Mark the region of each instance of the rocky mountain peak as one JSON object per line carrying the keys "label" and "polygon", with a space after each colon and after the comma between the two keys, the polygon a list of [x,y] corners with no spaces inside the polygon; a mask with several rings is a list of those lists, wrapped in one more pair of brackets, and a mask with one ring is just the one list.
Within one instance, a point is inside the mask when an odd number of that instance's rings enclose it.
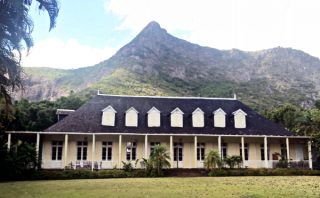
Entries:
{"label": "rocky mountain peak", "polygon": [[160,24],[159,23],[155,21],[151,21],[137,36],[137,37],[146,36],[154,37],[158,35],[168,34],[167,33],[167,31],[165,29],[161,28]]}
{"label": "rocky mountain peak", "polygon": [[[152,21],[129,43],[121,48],[116,54],[115,57],[122,59],[122,58],[126,57],[134,58],[132,59],[138,60],[143,59],[147,57],[151,58],[155,56],[160,56],[163,52],[163,46],[168,46],[169,43],[175,43],[174,41],[178,39],[172,37],[164,28],[161,28],[160,24],[154,21]],[[171,41],[173,42],[168,42]]]}

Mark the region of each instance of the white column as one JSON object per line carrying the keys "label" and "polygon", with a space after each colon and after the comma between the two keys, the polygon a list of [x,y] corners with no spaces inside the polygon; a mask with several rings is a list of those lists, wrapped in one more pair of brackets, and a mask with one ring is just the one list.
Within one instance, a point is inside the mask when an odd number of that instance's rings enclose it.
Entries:
{"label": "white column", "polygon": [[91,169],[93,172],[94,168],[95,154],[95,134],[92,134],[92,152],[91,156],[92,154],[91,158],[91,162],[92,164]]}
{"label": "white column", "polygon": [[309,164],[309,168],[312,169],[313,169],[312,158],[312,152],[311,147],[312,145],[310,139],[308,142],[308,152]]}
{"label": "white column", "polygon": [[222,158],[221,151],[221,136],[218,136],[218,150],[220,158]]}
{"label": "white column", "polygon": [[119,135],[119,149],[118,164],[118,168],[121,169],[122,157],[122,135]]}
{"label": "white column", "polygon": [[148,135],[145,135],[145,143],[144,154],[144,158],[147,159],[149,158],[148,153]]}
{"label": "white column", "polygon": [[11,145],[11,133],[8,133],[7,147],[7,150],[10,151]]}
{"label": "white column", "polygon": [[174,165],[174,161],[173,156],[174,158],[173,153],[173,136],[170,136],[170,157],[171,165],[172,169]]}
{"label": "white column", "polygon": [[[36,136],[36,153],[37,161],[40,162],[39,150],[40,146],[40,133],[37,133]],[[40,168],[39,166],[38,168]]]}
{"label": "white column", "polygon": [[194,168],[197,168],[197,136],[194,136]]}
{"label": "white column", "polygon": [[241,137],[241,145],[242,157],[241,155],[243,163],[243,167],[245,167],[245,154],[244,149],[245,151],[244,146],[244,137]]}
{"label": "white column", "polygon": [[287,159],[289,162],[290,158],[290,153],[289,142],[289,138],[286,138],[286,142],[287,154]]}
{"label": "white column", "polygon": [[268,150],[267,145],[267,136],[265,136],[264,139],[264,154],[265,164],[265,168],[268,168],[268,152],[267,148]]}
{"label": "white column", "polygon": [[67,155],[68,151],[68,134],[65,134],[64,147],[64,167],[66,167],[68,162],[68,159],[67,161],[68,157]]}

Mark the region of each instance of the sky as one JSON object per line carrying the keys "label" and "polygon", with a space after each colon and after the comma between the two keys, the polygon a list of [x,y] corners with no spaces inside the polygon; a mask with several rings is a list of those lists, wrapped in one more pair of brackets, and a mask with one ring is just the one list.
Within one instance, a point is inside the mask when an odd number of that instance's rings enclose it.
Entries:
{"label": "sky", "polygon": [[64,69],[71,69],[94,65],[111,57],[120,48],[129,42],[151,21],[156,21],[172,35],[200,45],[221,49],[231,49],[235,48],[247,51],[253,51],[277,47],[289,47],[301,50],[313,56],[320,57],[320,0],[314,0],[133,0],[79,0],[75,1],[67,0],[60,0],[60,11],[55,28],[49,32],[49,20],[47,13],[37,11],[37,2],[33,0],[33,6],[30,10],[30,15],[34,22],[34,30],[32,34],[34,41],[34,46],[29,53],[23,53],[22,65],[28,67],[50,67]]}

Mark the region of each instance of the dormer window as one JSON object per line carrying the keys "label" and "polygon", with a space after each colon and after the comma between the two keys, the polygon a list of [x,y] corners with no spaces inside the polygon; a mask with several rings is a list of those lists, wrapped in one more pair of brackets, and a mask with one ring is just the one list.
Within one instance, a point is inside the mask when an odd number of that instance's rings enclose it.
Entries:
{"label": "dormer window", "polygon": [[195,127],[204,127],[204,112],[199,108],[197,108],[197,109],[193,111],[192,116],[192,126]]}
{"label": "dormer window", "polygon": [[160,112],[157,108],[153,107],[147,112],[148,116],[147,114],[148,118],[148,127],[160,127]]}
{"label": "dormer window", "polygon": [[232,113],[234,116],[234,127],[237,128],[246,128],[246,118],[247,114],[242,110],[240,109]]}
{"label": "dormer window", "polygon": [[183,127],[183,114],[184,114],[179,108],[177,108],[175,109],[171,112],[170,118],[171,122],[171,127]]}
{"label": "dormer window", "polygon": [[126,114],[125,117],[125,123],[127,127],[137,127],[138,125],[138,114],[139,112],[134,108],[132,107],[128,109],[125,113]]}
{"label": "dormer window", "polygon": [[214,116],[214,127],[225,128],[226,126],[226,113],[220,108],[218,109],[217,110],[213,112]]}
{"label": "dormer window", "polygon": [[101,124],[105,126],[115,126],[115,114],[117,113],[112,106],[109,105],[109,106],[103,109],[102,112],[102,120]]}

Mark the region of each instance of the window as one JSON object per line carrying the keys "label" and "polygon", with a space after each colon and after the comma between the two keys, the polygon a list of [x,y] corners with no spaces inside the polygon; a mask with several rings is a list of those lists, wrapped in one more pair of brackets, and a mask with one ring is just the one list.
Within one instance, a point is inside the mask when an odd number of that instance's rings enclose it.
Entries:
{"label": "window", "polygon": [[[248,143],[245,143],[244,146],[244,154],[245,160],[248,160],[249,156],[249,148]],[[242,158],[242,146],[240,142],[240,155]]]}
{"label": "window", "polygon": [[160,111],[154,107],[153,107],[146,113],[148,113],[147,118],[148,116],[148,127],[160,127]]}
{"label": "window", "polygon": [[87,160],[87,150],[88,142],[86,141],[78,141],[77,144],[77,160]]}
{"label": "window", "polygon": [[62,158],[62,154],[63,142],[61,141],[52,141],[52,160],[61,160]]}
{"label": "window", "polygon": [[205,143],[197,143],[197,160],[199,161],[203,161],[205,157]]}
{"label": "window", "polygon": [[225,122],[226,113],[220,108],[218,109],[217,110],[213,112],[214,116],[214,127],[218,127],[223,128],[226,126],[226,120]]}
{"label": "window", "polygon": [[102,110],[102,120],[101,124],[105,126],[115,126],[115,114],[117,113],[113,108],[113,107],[109,105],[109,106]]}
{"label": "window", "polygon": [[178,108],[174,109],[171,113],[170,118],[171,123],[171,127],[183,127],[183,115],[184,113]]}
{"label": "window", "polygon": [[227,143],[222,143],[221,155],[223,159],[226,158],[227,158]]}
{"label": "window", "polygon": [[281,159],[285,159],[286,161],[287,157],[287,151],[286,144],[281,144]]}
{"label": "window", "polygon": [[152,154],[156,145],[160,145],[160,142],[151,142],[150,145],[150,154]]}
{"label": "window", "polygon": [[179,142],[180,143],[175,142],[174,145],[174,161],[183,161],[183,143]]}
{"label": "window", "polygon": [[138,111],[134,108],[132,107],[128,109],[125,114],[125,122],[127,127],[137,127],[138,125]]}
{"label": "window", "polygon": [[192,126],[195,127],[204,127],[204,112],[199,108],[197,108],[192,114]]}
{"label": "window", "polygon": [[106,160],[111,161],[112,159],[112,142],[102,142],[102,160]]}
{"label": "window", "polygon": [[[264,144],[262,144],[260,145],[261,155],[261,160],[265,160],[264,151],[265,151],[264,148]],[[267,147],[267,160],[270,160],[269,153],[270,155],[270,148],[268,144]]]}
{"label": "window", "polygon": [[247,114],[242,110],[240,109],[238,110],[234,112],[233,111],[234,119],[234,127],[237,128],[246,128],[246,118]]}
{"label": "window", "polygon": [[130,161],[136,160],[136,153],[137,143],[135,142],[127,142],[126,154],[126,158],[129,162]]}

